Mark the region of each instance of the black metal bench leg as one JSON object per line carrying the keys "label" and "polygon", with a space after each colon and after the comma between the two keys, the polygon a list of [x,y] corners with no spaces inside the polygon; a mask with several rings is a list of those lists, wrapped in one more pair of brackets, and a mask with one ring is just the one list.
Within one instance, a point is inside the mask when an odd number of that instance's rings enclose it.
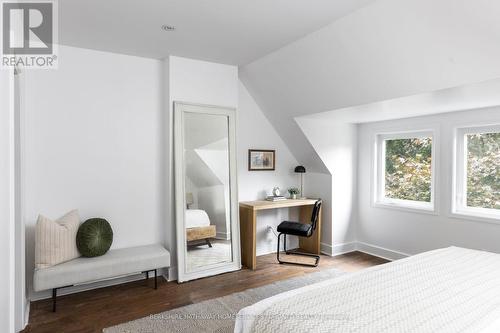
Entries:
{"label": "black metal bench leg", "polygon": [[57,288],[53,288],[52,291],[52,300],[53,304],[52,308],[52,312],[56,312],[56,304],[57,292]]}
{"label": "black metal bench leg", "polygon": [[205,241],[207,245],[211,248],[212,248],[212,245],[209,239],[207,238],[206,237]]}
{"label": "black metal bench leg", "polygon": [[144,271],[143,273],[145,273],[146,279],[146,285],[148,285],[149,277],[149,272],[154,272],[154,285],[156,290],[157,288],[157,269],[153,269],[155,270]]}

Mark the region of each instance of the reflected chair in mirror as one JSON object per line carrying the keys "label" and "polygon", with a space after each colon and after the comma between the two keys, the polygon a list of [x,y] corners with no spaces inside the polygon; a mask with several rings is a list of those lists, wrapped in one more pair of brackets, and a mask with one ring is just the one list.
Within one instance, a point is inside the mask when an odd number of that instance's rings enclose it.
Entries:
{"label": "reflected chair in mirror", "polygon": [[[311,237],[316,230],[320,209],[323,201],[319,198],[315,203],[313,209],[310,223],[304,223],[292,221],[284,221],[278,225],[277,230],[279,232],[278,236],[277,253],[277,259],[280,264],[291,264],[307,266],[317,267],[321,256],[314,254],[287,250],[286,243],[286,239],[287,235],[292,235],[302,237]],[[286,255],[295,255],[315,258],[315,262],[313,264],[280,260],[280,239],[283,234],[283,239],[284,251]]]}

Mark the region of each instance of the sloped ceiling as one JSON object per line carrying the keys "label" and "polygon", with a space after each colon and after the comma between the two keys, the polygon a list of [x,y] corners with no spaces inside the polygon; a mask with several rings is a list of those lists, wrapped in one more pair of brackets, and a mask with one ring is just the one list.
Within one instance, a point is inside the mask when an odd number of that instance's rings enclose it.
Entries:
{"label": "sloped ceiling", "polygon": [[209,165],[208,166],[205,162],[197,152],[193,150],[187,150],[185,154],[186,166],[186,177],[198,188],[208,187],[218,185],[222,185],[223,183]]}
{"label": "sloped ceiling", "polygon": [[229,184],[229,146],[228,137],[194,150],[203,161],[211,170],[215,174],[222,184]]}
{"label": "sloped ceiling", "polygon": [[240,68],[240,78],[299,161],[314,171],[328,173],[327,169],[295,121],[296,117],[439,90],[500,77],[500,21],[498,17],[500,2],[487,0],[379,0],[342,18],[326,27],[249,64]]}
{"label": "sloped ceiling", "polygon": [[217,185],[227,184],[228,170],[224,168],[224,157],[226,158],[225,165],[228,166],[227,155],[228,143],[227,139],[228,135],[228,125],[226,117],[207,114],[198,114],[186,112],[184,116],[184,139],[186,166],[186,175],[196,187],[205,187]]}

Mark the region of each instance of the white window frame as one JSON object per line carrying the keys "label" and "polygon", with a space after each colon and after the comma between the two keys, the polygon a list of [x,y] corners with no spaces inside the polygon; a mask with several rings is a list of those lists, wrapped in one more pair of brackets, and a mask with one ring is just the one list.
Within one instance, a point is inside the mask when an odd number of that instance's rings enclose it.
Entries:
{"label": "white window frame", "polygon": [[468,134],[483,133],[495,133],[500,132],[500,124],[492,125],[457,128],[455,130],[455,141],[454,174],[452,202],[452,215],[456,217],[496,223],[500,223],[500,210],[486,208],[472,207],[467,207],[467,162],[466,137]]}
{"label": "white window frame", "polygon": [[[437,131],[433,129],[431,130],[417,130],[401,132],[383,133],[379,133],[375,135],[374,173],[374,184],[373,203],[375,207],[389,208],[433,214],[437,214],[436,193],[436,174],[437,166],[436,151],[438,146]],[[389,140],[419,138],[425,138],[430,136],[432,140],[431,159],[432,157],[431,172],[431,202],[426,202],[389,198],[385,196],[385,146],[384,141]]]}

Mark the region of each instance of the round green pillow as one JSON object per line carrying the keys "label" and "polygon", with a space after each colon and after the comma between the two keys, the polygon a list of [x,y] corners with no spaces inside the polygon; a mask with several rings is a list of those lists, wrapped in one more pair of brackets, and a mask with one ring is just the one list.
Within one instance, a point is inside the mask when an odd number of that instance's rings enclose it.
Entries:
{"label": "round green pillow", "polygon": [[87,257],[94,257],[104,255],[109,249],[113,240],[113,232],[111,226],[105,219],[99,218],[91,218],[81,224],[78,230],[76,238],[77,247],[82,256]]}

